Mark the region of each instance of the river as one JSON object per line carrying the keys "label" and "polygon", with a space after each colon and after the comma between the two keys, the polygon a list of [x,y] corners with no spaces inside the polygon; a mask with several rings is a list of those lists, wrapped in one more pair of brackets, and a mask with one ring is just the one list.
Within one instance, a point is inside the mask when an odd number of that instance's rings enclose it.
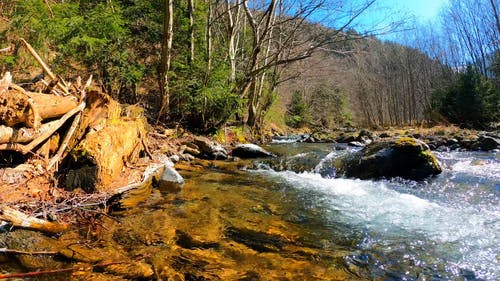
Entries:
{"label": "river", "polygon": [[[293,196],[298,206],[289,210],[289,216],[310,230],[312,240],[330,240],[334,243],[351,245],[349,255],[344,257],[346,261],[367,268],[371,278],[420,279],[453,279],[457,278],[495,280],[500,278],[499,252],[500,238],[500,154],[480,152],[435,152],[444,168],[442,175],[420,182],[397,180],[363,180],[328,177],[319,173],[329,166],[328,161],[349,152],[349,148],[333,149],[331,145],[286,144],[269,147],[284,156],[279,165],[260,165],[261,169],[252,172],[281,186],[281,192],[287,197]],[[308,171],[301,159],[306,159],[308,164],[318,159],[317,165]],[[300,166],[298,173],[286,169]],[[315,222],[310,224],[311,217]]]}
{"label": "river", "polygon": [[[436,280],[500,280],[500,274],[500,201],[500,152],[435,152],[444,169],[442,174],[421,182],[402,180],[362,180],[337,177],[330,163],[343,154],[352,152],[353,148],[328,144],[289,143],[272,145],[265,147],[279,155],[276,159],[237,163],[215,162],[201,168],[194,163],[179,170],[186,181],[181,191],[176,193],[156,189],[144,203],[123,214],[113,213],[113,219],[105,217],[100,230],[93,228],[63,235],[57,240],[75,251],[92,251],[90,256],[104,256],[111,261],[143,257],[143,268],[150,268],[155,271],[155,279],[172,280]],[[90,271],[83,275],[73,275],[72,280],[114,280],[113,272]],[[0,269],[6,271],[21,270],[4,262]],[[69,274],[58,277],[52,276],[46,280],[70,280]],[[75,250],[73,245],[86,245],[86,249]],[[49,260],[48,268],[54,268],[53,260]]]}

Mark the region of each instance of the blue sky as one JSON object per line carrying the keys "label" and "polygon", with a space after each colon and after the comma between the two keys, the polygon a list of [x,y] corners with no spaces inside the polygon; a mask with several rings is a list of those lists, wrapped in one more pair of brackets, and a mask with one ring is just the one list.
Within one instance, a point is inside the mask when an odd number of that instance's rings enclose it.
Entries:
{"label": "blue sky", "polygon": [[388,25],[389,23],[404,20],[411,25],[411,23],[418,22],[425,22],[437,20],[441,8],[448,3],[448,0],[378,0],[372,7],[359,17],[354,28],[359,31],[373,30],[374,26],[381,28]]}
{"label": "blue sky", "polygon": [[395,10],[399,10],[407,12],[415,16],[419,20],[431,20],[435,18],[439,13],[440,8],[449,1],[447,0],[379,0],[379,5],[384,5],[391,8]]}

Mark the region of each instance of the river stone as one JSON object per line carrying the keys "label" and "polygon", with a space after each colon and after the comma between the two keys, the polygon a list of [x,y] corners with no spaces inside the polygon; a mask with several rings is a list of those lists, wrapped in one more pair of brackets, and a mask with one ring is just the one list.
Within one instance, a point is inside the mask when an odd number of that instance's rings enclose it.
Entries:
{"label": "river stone", "polygon": [[480,136],[477,140],[472,146],[472,149],[476,150],[480,150],[487,151],[496,149],[500,147],[500,140],[496,138],[489,136]]}
{"label": "river stone", "polygon": [[432,175],[436,175],[442,172],[442,168],[436,158],[425,143],[416,139],[407,137],[403,137],[389,141],[374,142],[361,150],[350,155],[341,161],[339,167],[337,167],[339,174],[343,174],[348,177],[354,177],[362,179],[368,179],[400,177],[405,179],[420,180]]}
{"label": "river stone", "polygon": [[158,188],[163,191],[172,192],[179,192],[184,183],[184,179],[183,178],[172,166],[168,164],[164,166],[164,170],[158,182]]}
{"label": "river stone", "polygon": [[223,160],[228,158],[227,152],[224,147],[223,148],[220,144],[216,143],[205,137],[198,136],[193,138],[193,143],[199,148],[200,152],[200,154],[196,156],[201,158],[213,160],[216,159]]}
{"label": "river stone", "polygon": [[238,144],[232,151],[232,155],[243,159],[252,158],[260,158],[271,157],[274,155],[261,147],[257,145],[253,144]]}

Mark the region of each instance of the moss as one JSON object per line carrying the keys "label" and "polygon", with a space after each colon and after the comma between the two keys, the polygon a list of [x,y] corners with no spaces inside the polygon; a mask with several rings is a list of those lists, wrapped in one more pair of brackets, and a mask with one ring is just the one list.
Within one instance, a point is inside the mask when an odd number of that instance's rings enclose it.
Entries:
{"label": "moss", "polygon": [[442,171],[441,165],[435,155],[429,150],[425,150],[421,152],[421,155],[426,159],[428,163],[432,163],[433,166],[436,170],[441,171]]}
{"label": "moss", "polygon": [[409,137],[401,137],[395,141],[395,145],[398,147],[405,146],[419,146],[419,145],[416,139]]}

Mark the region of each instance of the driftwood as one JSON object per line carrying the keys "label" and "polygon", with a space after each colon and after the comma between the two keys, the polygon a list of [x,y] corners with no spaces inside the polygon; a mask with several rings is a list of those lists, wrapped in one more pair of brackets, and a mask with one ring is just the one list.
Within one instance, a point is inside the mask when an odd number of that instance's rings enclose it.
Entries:
{"label": "driftwood", "polygon": [[[8,143],[0,144],[0,150],[11,150],[20,152],[24,154],[28,153],[32,150],[37,146],[46,140],[60,128],[69,118],[73,116],[77,113],[83,110],[85,103],[81,103],[81,104],[72,110],[67,113],[61,118],[59,120],[55,121],[51,124],[50,123],[46,124],[45,129],[39,136],[32,140],[29,144],[25,145],[18,143]],[[4,137],[0,136],[0,139],[3,139],[9,136]]]}
{"label": "driftwood", "polygon": [[[116,190],[120,186],[126,185],[128,181],[123,176],[123,172],[136,162],[143,150],[153,158],[148,150],[145,138],[147,121],[143,110],[136,106],[123,106],[109,96],[96,89],[87,91],[92,82],[91,76],[84,85],[80,77],[72,84],[67,83],[60,77],[52,72],[48,66],[25,40],[20,40],[42,68],[47,77],[47,81],[42,80],[46,87],[35,93],[26,90],[16,85],[8,71],[0,81],[0,154],[18,156],[8,151],[21,152],[26,165],[37,167],[35,176],[45,175],[47,180],[55,178],[53,173],[59,170],[59,165],[64,165],[64,172],[57,175],[68,190],[79,188],[90,193],[96,191],[107,196],[114,194],[120,198],[119,205],[123,208],[131,207],[138,199],[148,197],[155,179],[165,170],[162,168],[148,169],[143,176],[141,182]],[[34,229],[45,232],[54,233],[66,230],[69,226],[39,219],[28,215],[4,204],[5,198],[0,197],[0,221],[5,221],[14,226]],[[8,184],[17,184],[17,178],[11,177]],[[3,187],[5,182],[0,182]]]}
{"label": "driftwood", "polygon": [[8,126],[14,126],[19,124],[23,124],[32,128],[37,128],[42,120],[59,117],[78,106],[78,98],[71,96],[64,97],[39,93],[27,92],[16,87],[15,90],[9,90],[0,95],[0,122]]}
{"label": "driftwood", "polygon": [[0,221],[5,221],[13,225],[13,226],[31,229],[38,230],[43,232],[52,233],[57,233],[66,231],[69,227],[65,224],[60,224],[47,221],[33,217],[27,215],[21,212],[7,206],[0,206]]}

